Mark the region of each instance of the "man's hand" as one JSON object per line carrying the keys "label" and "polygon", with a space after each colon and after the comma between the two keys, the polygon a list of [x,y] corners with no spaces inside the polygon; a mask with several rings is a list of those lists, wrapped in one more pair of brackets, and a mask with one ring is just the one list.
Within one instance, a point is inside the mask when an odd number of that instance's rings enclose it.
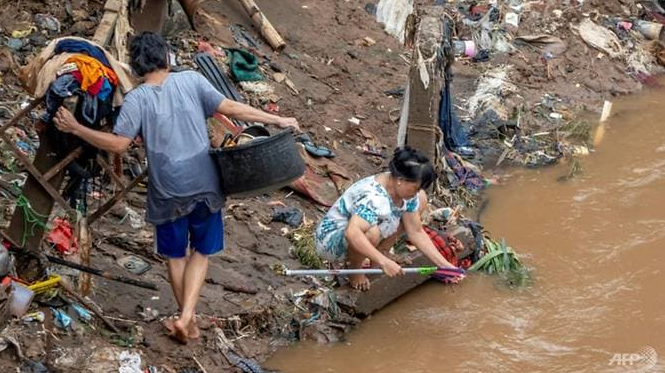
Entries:
{"label": "man's hand", "polygon": [[77,129],[81,126],[70,111],[63,107],[60,107],[57,112],[53,119],[54,122],[59,130],[66,133],[75,133]]}
{"label": "man's hand", "polygon": [[277,125],[282,128],[291,127],[297,132],[300,132],[300,128],[297,119],[292,117],[280,117],[280,119]]}
{"label": "man's hand", "polygon": [[401,266],[392,260],[391,260],[386,257],[380,264],[380,266],[384,272],[388,277],[394,277],[394,276],[403,274],[403,272]]}

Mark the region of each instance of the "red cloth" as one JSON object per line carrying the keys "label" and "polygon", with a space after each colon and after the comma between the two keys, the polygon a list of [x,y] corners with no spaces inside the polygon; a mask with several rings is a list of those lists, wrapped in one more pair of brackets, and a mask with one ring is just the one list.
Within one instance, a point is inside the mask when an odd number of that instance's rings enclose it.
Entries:
{"label": "red cloth", "polygon": [[[94,96],[97,96],[101,90],[101,89],[103,85],[103,81],[104,77],[100,77],[95,83],[89,86],[87,92]],[[78,82],[81,83],[83,79],[81,72],[77,70],[71,73]]]}
{"label": "red cloth", "polygon": [[73,237],[73,229],[68,221],[60,218],[57,218],[53,220],[54,226],[47,236],[47,241],[53,243],[60,254],[68,255],[76,253],[78,249],[77,245],[77,241],[75,237]]}
{"label": "red cloth", "polygon": [[455,266],[459,267],[460,264],[453,249],[449,246],[444,238],[437,232],[425,226],[423,228],[428,235],[439,252],[448,262]]}

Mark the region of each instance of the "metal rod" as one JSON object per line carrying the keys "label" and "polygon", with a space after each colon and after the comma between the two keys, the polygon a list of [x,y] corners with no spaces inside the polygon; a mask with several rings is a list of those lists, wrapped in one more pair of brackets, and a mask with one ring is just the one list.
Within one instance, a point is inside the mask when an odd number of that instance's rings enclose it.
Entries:
{"label": "metal rod", "polygon": [[[284,273],[288,276],[303,276],[307,275],[314,276],[339,275],[371,274],[384,274],[383,270],[379,268],[368,268],[366,269],[353,269],[309,270],[292,270],[286,269]],[[430,274],[436,271],[438,267],[416,267],[414,268],[402,268],[404,273],[417,273]]]}
{"label": "metal rod", "polygon": [[112,274],[102,270],[82,265],[69,261],[64,260],[60,258],[48,255],[45,256],[50,262],[58,264],[72,268],[99,276],[108,279],[115,281],[124,283],[143,288],[153,290],[158,290],[158,288],[155,284]]}

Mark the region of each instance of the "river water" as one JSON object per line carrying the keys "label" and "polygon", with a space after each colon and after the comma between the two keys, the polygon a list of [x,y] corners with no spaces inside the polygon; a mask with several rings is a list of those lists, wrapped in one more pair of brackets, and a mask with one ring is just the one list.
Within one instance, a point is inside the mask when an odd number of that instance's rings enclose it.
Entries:
{"label": "river water", "polygon": [[533,284],[526,288],[508,289],[491,276],[474,274],[455,287],[429,283],[408,294],[367,320],[349,335],[348,341],[331,345],[301,343],[280,351],[266,366],[285,372],[653,372],[665,372],[665,128],[665,88],[617,101],[604,140],[592,155],[582,159],[583,174],[565,183],[557,180],[569,170],[565,165],[539,170],[515,170],[504,185],[493,187],[489,192],[490,202],[480,221],[494,238],[504,237],[532,271]]}

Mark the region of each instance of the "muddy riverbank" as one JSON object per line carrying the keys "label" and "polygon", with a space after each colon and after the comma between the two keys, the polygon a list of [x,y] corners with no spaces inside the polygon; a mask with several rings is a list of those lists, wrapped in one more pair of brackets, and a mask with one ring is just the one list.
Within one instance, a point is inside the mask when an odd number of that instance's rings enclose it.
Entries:
{"label": "muddy riverbank", "polygon": [[[142,352],[144,364],[175,372],[196,366],[194,356],[210,371],[228,368],[229,362],[216,350],[217,328],[223,330],[243,356],[263,361],[279,346],[306,337],[297,323],[309,316],[295,305],[293,295],[320,285],[309,280],[288,279],[275,274],[272,265],[302,266],[289,251],[292,243],[286,235],[287,225],[271,221],[275,200],[303,211],[307,222],[315,222],[326,210],[305,197],[286,190],[248,200],[228,200],[225,216],[227,251],[213,261],[199,308],[204,335],[198,344],[177,348],[164,334],[159,319],[176,312],[162,261],[152,255],[152,231],[122,205],[93,226],[95,242],[93,265],[128,274],[117,262],[133,253],[153,266],[141,279],[158,282],[159,292],[150,292],[96,279],[92,298],[132,340],[118,341],[90,327],[77,332],[63,332],[48,323],[25,326],[15,322],[9,332],[16,333],[26,359],[45,362],[56,371],[71,371],[75,365],[94,372],[104,353],[132,347]],[[400,88],[404,87],[413,55],[394,37],[385,33],[366,4],[358,1],[289,1],[256,1],[289,44],[283,54],[272,53],[253,30],[240,5],[223,3],[218,10],[231,20],[225,27],[241,25],[259,44],[259,49],[286,73],[297,91],[271,77],[280,114],[295,116],[317,144],[328,146],[338,155],[334,161],[354,181],[386,166],[386,159],[365,154],[364,145],[385,146],[388,155],[394,146],[401,103]],[[519,45],[510,53],[493,52],[489,61],[477,62],[461,57],[454,67],[453,91],[459,113],[471,135],[471,143],[481,149],[472,161],[493,166],[505,151],[506,164],[530,165],[528,154],[544,152],[555,161],[561,157],[559,127],[576,121],[575,113],[580,110],[599,112],[605,99],[640,90],[644,85],[627,70],[626,58],[610,58],[585,43],[572,29],[588,15],[598,22],[610,15],[626,13],[618,1],[596,8],[592,0],[581,6],[563,7],[563,1],[537,3],[524,11],[519,28],[496,24],[512,37],[537,33],[544,29],[564,40],[568,46],[561,56],[543,63],[541,46]],[[0,20],[4,43],[0,55],[2,118],[7,121],[27,98],[16,79],[17,68],[26,63],[52,37],[73,34],[90,37],[101,15],[101,2],[71,1],[72,7],[85,9],[85,13],[71,12],[58,2],[21,1],[20,6],[4,11]],[[500,75],[506,65],[511,65],[502,81],[515,83],[488,93],[500,103],[507,116],[498,121],[487,121],[470,109],[468,100],[486,83],[478,78]],[[180,67],[193,67],[192,58],[201,35],[181,29],[170,37]],[[22,45],[14,50],[13,32],[29,29],[37,13],[46,12],[63,21],[61,31],[18,38]],[[437,287],[436,292],[461,295],[470,302],[481,295],[468,290],[482,280],[471,279],[465,287]],[[507,236],[519,252],[529,253],[527,243],[488,221],[487,226],[497,236]],[[359,320],[347,314],[335,324],[333,335],[345,335]],[[131,194],[126,205],[141,217],[145,203],[144,194],[139,190]],[[0,367],[15,367],[21,363],[14,350],[0,351]],[[17,179],[7,154],[3,153],[3,181],[10,183]],[[14,200],[9,193],[3,200],[3,228],[11,215]],[[252,104],[267,108],[265,99],[241,91]],[[30,143],[30,121],[21,124],[29,135],[17,133],[15,139]],[[235,47],[238,40],[209,38],[213,44],[228,43]],[[460,38],[471,38],[471,31],[459,25]],[[642,16],[631,1],[627,12]],[[546,141],[534,134],[547,132]],[[374,328],[371,321],[360,329]],[[49,308],[41,305],[51,320]],[[516,179],[505,178],[510,186]],[[92,206],[102,202],[94,197]]]}

